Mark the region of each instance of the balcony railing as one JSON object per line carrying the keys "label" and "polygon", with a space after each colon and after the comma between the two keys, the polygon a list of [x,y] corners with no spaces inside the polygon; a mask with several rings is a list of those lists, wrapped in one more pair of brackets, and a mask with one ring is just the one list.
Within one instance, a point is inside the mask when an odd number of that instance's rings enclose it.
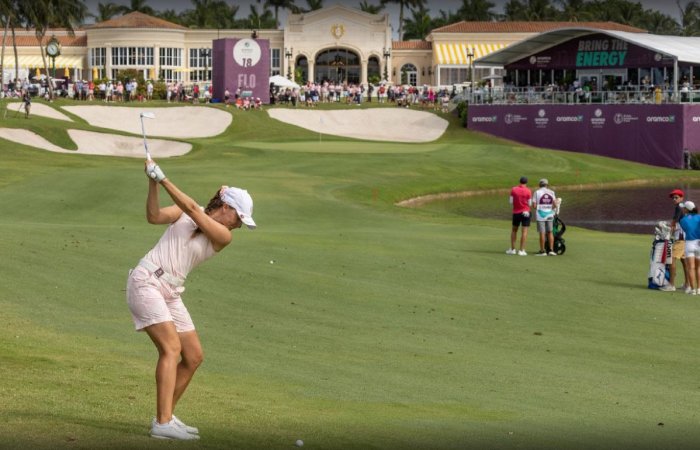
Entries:
{"label": "balcony railing", "polygon": [[638,86],[625,86],[618,89],[601,91],[593,91],[585,89],[563,91],[553,87],[531,87],[525,88],[503,87],[464,89],[457,100],[464,100],[472,104],[501,104],[505,105],[514,104],[661,104],[700,103],[700,89],[676,92],[668,89],[655,89]]}

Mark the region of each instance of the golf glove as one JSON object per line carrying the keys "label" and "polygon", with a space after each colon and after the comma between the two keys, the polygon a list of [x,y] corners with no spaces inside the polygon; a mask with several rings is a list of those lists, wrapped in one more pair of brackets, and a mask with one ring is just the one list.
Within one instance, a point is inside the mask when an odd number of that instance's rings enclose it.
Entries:
{"label": "golf glove", "polygon": [[156,182],[160,182],[166,178],[166,177],[163,172],[158,165],[154,164],[149,164],[146,168],[146,173],[148,177],[156,181]]}

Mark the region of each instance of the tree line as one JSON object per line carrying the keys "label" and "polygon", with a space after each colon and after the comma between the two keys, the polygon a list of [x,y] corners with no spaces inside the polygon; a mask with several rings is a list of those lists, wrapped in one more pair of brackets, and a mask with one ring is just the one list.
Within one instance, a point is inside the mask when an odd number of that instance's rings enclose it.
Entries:
{"label": "tree line", "polygon": [[[647,30],[654,34],[700,36],[700,0],[674,0],[679,19],[654,9],[644,8],[640,1],[622,0],[507,0],[502,13],[495,12],[495,4],[488,0],[461,0],[461,4],[455,2],[456,10],[430,11],[429,0],[361,0],[356,7],[363,11],[374,14],[381,14],[390,3],[399,7],[399,40],[425,39],[433,29],[461,21],[534,21],[615,22]],[[156,11],[148,5],[148,0],[131,0],[130,6],[120,6],[110,2],[98,4],[98,11],[93,16],[96,21],[104,21],[125,13],[140,11],[187,27],[229,29],[275,29],[280,27],[279,12],[283,10],[296,14],[322,9],[324,0],[302,0],[278,0],[259,0],[250,6],[246,16],[240,18],[239,6],[230,0],[191,0],[192,7],[180,12],[170,9]]]}

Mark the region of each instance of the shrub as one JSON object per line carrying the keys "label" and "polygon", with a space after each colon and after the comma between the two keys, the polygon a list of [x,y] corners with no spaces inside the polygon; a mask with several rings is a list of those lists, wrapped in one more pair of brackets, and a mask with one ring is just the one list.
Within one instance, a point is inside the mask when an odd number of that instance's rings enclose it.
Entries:
{"label": "shrub", "polygon": [[455,111],[458,116],[461,120],[462,125],[465,126],[467,125],[468,107],[468,103],[465,101],[460,101],[455,109]]}

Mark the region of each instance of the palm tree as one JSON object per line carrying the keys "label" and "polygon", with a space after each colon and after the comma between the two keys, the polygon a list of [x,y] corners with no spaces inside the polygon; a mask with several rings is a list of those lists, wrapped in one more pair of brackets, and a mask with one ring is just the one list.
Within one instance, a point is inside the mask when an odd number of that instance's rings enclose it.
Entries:
{"label": "palm tree", "polygon": [[658,11],[647,10],[644,14],[643,23],[643,28],[654,34],[679,35],[681,30],[680,25],[673,19],[669,16]]}
{"label": "palm tree", "polygon": [[423,40],[429,34],[432,29],[433,23],[428,11],[422,4],[419,8],[411,9],[412,19],[405,19],[404,23],[405,29],[404,39],[418,39]]}
{"label": "palm tree", "polygon": [[379,14],[385,7],[385,5],[380,3],[379,5],[369,4],[366,0],[362,0],[359,5],[360,10],[371,14]]}
{"label": "palm tree", "polygon": [[213,18],[213,14],[212,7],[215,0],[190,0],[194,6],[194,10],[187,10],[183,12],[182,17],[188,27],[189,26],[202,29],[204,28],[208,28]]}
{"label": "palm tree", "polygon": [[294,0],[265,0],[264,7],[266,8],[271,6],[274,10],[274,17],[276,25],[275,28],[279,28],[280,25],[279,20],[279,9],[282,8],[291,9],[289,10],[295,9]]}
{"label": "palm tree", "polygon": [[97,22],[100,22],[108,20],[120,13],[120,6],[115,4],[111,2],[103,4],[102,2],[98,2],[98,14],[93,16]]}
{"label": "palm tree", "polygon": [[318,10],[323,8],[323,0],[306,0],[307,8],[305,8],[294,5],[290,7],[290,11],[295,14],[299,14],[306,13],[313,11]]}
{"label": "palm tree", "polygon": [[644,14],[644,10],[640,3],[634,3],[624,0],[618,2],[618,18],[617,22],[633,26],[639,24]]}
{"label": "palm tree", "polygon": [[615,21],[617,16],[617,9],[615,3],[614,5],[615,0],[593,0],[590,9],[593,13],[591,20],[596,21]]}
{"label": "palm tree", "polygon": [[237,21],[236,28],[253,29],[273,29],[277,28],[277,22],[271,10],[264,6],[262,11],[258,12],[256,6],[251,4],[250,7],[250,12],[247,18]]}
{"label": "palm tree", "polygon": [[458,10],[456,15],[462,20],[469,21],[490,21],[494,19],[496,15],[491,9],[494,8],[495,4],[487,0],[462,0],[462,5]]}
{"label": "palm tree", "polygon": [[526,5],[518,0],[508,0],[504,7],[504,12],[503,16],[504,20],[509,21],[514,21],[525,20],[526,14]]}
{"label": "palm tree", "polygon": [[0,56],[0,73],[4,81],[4,59],[6,44],[5,44],[8,32],[11,27],[12,34],[12,42],[14,51],[15,63],[15,79],[19,78],[19,71],[18,56],[15,35],[15,27],[18,22],[18,9],[15,0],[0,0],[0,17],[2,17],[4,30],[3,35],[3,39],[2,50]]}
{"label": "palm tree", "polygon": [[389,3],[397,3],[399,6],[399,27],[398,36],[399,40],[403,40],[404,9],[405,8],[419,8],[425,4],[425,0],[380,0],[381,4],[385,5]]}
{"label": "palm tree", "polygon": [[677,5],[680,11],[681,23],[680,22],[681,32],[684,36],[700,36],[700,4],[695,0],[688,1],[685,6],[681,6],[680,0],[677,0]]}
{"label": "palm tree", "polygon": [[[46,73],[49,74],[49,68],[46,55],[44,39],[50,28],[67,28],[69,35],[74,36],[74,29],[81,24],[88,14],[88,9],[82,0],[33,0],[30,2],[20,2],[19,7],[20,13],[24,20],[26,29],[34,28],[34,32],[40,48],[42,59]],[[53,87],[52,82],[48,82],[49,96],[53,97]]]}
{"label": "palm tree", "polygon": [[147,0],[130,0],[130,6],[118,6],[118,12],[123,14],[127,14],[133,12],[139,12],[150,15],[155,15],[154,9],[147,5]]}
{"label": "palm tree", "polygon": [[526,0],[522,2],[518,0],[509,0],[505,7],[505,16],[507,20],[534,21],[544,21],[557,19],[557,10],[551,5],[549,0]]}
{"label": "palm tree", "polygon": [[437,28],[458,22],[462,20],[460,17],[451,11],[439,10],[440,15],[433,18],[433,29]]}
{"label": "palm tree", "polygon": [[173,9],[168,9],[156,12],[155,16],[169,22],[186,26],[185,22],[183,18],[183,14],[177,12]]}
{"label": "palm tree", "polygon": [[558,15],[560,20],[574,22],[591,20],[592,15],[589,9],[590,2],[589,4],[586,0],[554,0],[562,7],[562,11]]}

